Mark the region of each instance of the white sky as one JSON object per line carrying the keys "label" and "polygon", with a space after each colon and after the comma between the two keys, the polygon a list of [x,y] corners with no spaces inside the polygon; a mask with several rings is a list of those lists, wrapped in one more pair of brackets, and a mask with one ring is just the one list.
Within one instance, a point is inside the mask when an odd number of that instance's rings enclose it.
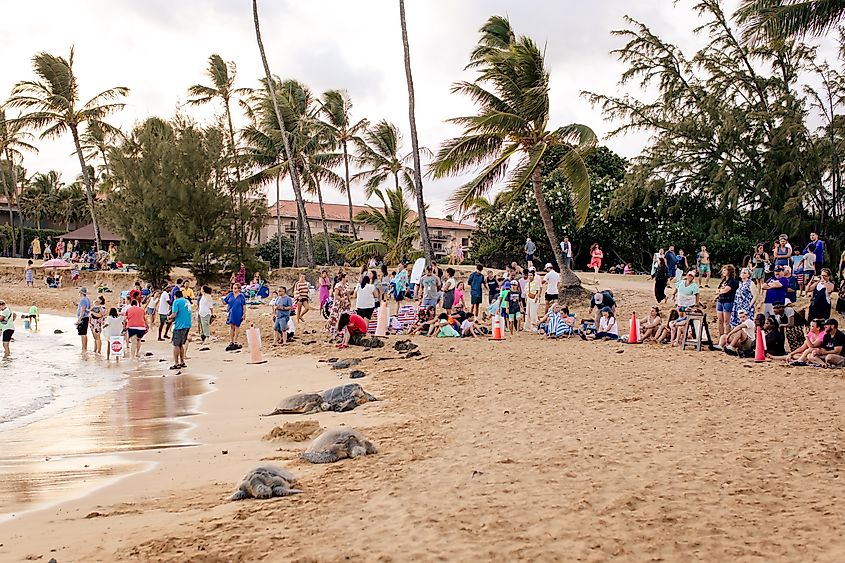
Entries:
{"label": "white sky", "polygon": [[[16,81],[33,78],[30,59],[39,50],[67,56],[71,45],[75,45],[75,68],[84,101],[105,88],[121,85],[131,89],[125,110],[110,119],[125,130],[151,114],[169,118],[185,99],[189,85],[208,82],[204,74],[208,57],[212,52],[237,63],[239,86],[256,86],[258,77],[263,75],[254,35],[251,0],[3,0],[0,23],[0,99],[4,98]],[[600,113],[578,94],[583,90],[610,93],[618,92],[617,80],[623,69],[609,51],[622,45],[609,31],[622,27],[624,13],[644,22],[665,39],[691,52],[702,40],[689,35],[695,20],[688,0],[675,4],[669,0],[406,0],[406,6],[417,101],[417,122],[421,144],[434,150],[457,131],[443,121],[473,111],[467,99],[449,93],[452,82],[473,77],[462,70],[478,37],[477,30],[491,14],[508,14],[516,32],[547,44],[547,64],[552,76],[552,127],[577,122],[589,125],[600,135],[601,142],[624,156],[636,156],[645,140],[645,135],[603,139],[612,125],[603,121]],[[354,117],[394,121],[405,133],[406,151],[410,151],[406,88],[396,0],[259,0],[263,39],[272,71],[283,78],[297,78],[318,94],[330,88],[348,89],[354,104]],[[57,169],[69,183],[80,173],[69,136],[54,142],[39,141],[40,154],[26,156],[25,165],[29,173]],[[442,215],[443,203],[461,179],[425,181],[425,194],[434,215]],[[187,107],[183,111],[204,122],[211,112]],[[331,191],[324,197],[331,202],[345,202],[344,195]],[[355,203],[363,203],[363,195],[353,186]],[[289,186],[281,197],[293,198]],[[725,3],[732,10],[736,0]]]}

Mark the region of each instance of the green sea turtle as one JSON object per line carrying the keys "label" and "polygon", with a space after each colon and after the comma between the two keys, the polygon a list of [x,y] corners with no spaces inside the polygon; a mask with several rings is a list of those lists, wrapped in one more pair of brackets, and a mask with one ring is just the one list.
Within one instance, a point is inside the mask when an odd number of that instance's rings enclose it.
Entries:
{"label": "green sea turtle", "polygon": [[298,489],[291,488],[296,481],[296,477],[287,470],[271,465],[265,465],[257,467],[246,474],[235,493],[231,496],[230,500],[240,500],[248,498],[264,499],[287,496],[304,492]]}
{"label": "green sea turtle", "polygon": [[348,428],[333,428],[327,430],[318,436],[301,455],[301,458],[312,463],[331,463],[346,458],[352,458],[377,452],[376,446],[356,430]]}
{"label": "green sea turtle", "polygon": [[320,394],[314,393],[300,393],[284,398],[279,402],[274,411],[263,416],[271,416],[281,414],[309,414],[320,411],[324,402],[323,398]]}
{"label": "green sea turtle", "polygon": [[323,403],[320,407],[324,410],[332,410],[338,412],[343,412],[351,410],[360,405],[372,401],[377,401],[378,399],[364,390],[359,383],[351,383],[328,389],[321,393]]}

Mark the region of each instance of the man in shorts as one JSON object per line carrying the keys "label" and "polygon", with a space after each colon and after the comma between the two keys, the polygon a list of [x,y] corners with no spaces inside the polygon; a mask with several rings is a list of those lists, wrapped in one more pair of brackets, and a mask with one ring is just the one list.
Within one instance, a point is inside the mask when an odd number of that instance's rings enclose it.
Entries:
{"label": "man in shorts", "polygon": [[545,294],[545,299],[546,305],[544,313],[547,313],[551,304],[558,301],[559,295],[559,286],[561,279],[560,274],[555,271],[551,263],[547,263],[545,266],[546,275],[543,277],[542,288]]}
{"label": "man in shorts", "polygon": [[83,352],[87,352],[88,337],[87,335],[89,326],[91,305],[90,299],[88,297],[87,290],[84,286],[79,289],[80,300],[77,307],[77,319],[76,323],[78,334],[81,339],[81,345]]}
{"label": "man in shorts", "polygon": [[172,340],[174,364],[169,368],[173,370],[179,369],[187,367],[185,362],[186,348],[188,340],[188,334],[192,325],[192,316],[190,304],[184,297],[181,289],[177,289],[174,293],[174,299],[169,319],[173,324],[173,329]]}
{"label": "man in shorts", "polygon": [[422,289],[422,307],[427,308],[432,307],[436,309],[438,303],[438,299],[440,283],[440,279],[434,275],[430,266],[426,268],[425,274],[420,280],[419,284]]}
{"label": "man in shorts", "polygon": [[474,316],[478,316],[483,294],[483,288],[485,284],[485,278],[483,274],[483,265],[479,264],[476,267],[476,271],[470,274],[466,284],[470,287],[471,295],[471,312]]}
{"label": "man in shorts", "polygon": [[697,268],[705,287],[709,287],[709,279],[711,275],[711,266],[709,253],[706,246],[702,244],[700,252],[697,255]]}
{"label": "man in shorts", "polygon": [[14,325],[15,315],[7,305],[4,300],[0,300],[0,332],[2,335],[2,343],[4,351],[4,358],[10,358],[10,344],[14,331]]}

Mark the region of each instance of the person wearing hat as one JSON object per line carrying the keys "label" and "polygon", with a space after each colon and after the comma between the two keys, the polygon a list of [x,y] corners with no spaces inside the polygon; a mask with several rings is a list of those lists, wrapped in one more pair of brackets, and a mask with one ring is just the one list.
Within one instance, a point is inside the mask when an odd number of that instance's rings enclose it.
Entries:
{"label": "person wearing hat", "polygon": [[10,358],[10,344],[14,331],[14,321],[16,318],[16,313],[12,312],[3,299],[0,299],[0,334],[2,334],[2,342],[4,353],[3,358]]}
{"label": "person wearing hat", "polygon": [[766,280],[761,287],[765,291],[763,308],[762,313],[767,316],[773,315],[773,307],[774,303],[785,303],[786,299],[787,289],[786,285],[783,281],[783,272],[784,270],[782,266],[776,266],[773,273]]}
{"label": "person wearing hat", "polygon": [[532,268],[533,264],[534,255],[536,251],[536,244],[528,237],[525,244],[525,251],[527,266]]}
{"label": "person wearing hat", "polygon": [[601,315],[601,309],[605,307],[610,307],[612,312],[615,314],[617,305],[611,290],[605,290],[600,292],[596,292],[591,299],[588,314],[592,314],[594,309],[596,310],[594,319],[596,328],[599,326]]}
{"label": "person wearing hat", "polygon": [[77,318],[76,325],[78,334],[81,339],[81,345],[83,352],[87,352],[88,340],[88,335],[87,337],[90,319],[91,304],[86,287],[80,287],[79,291],[80,299],[77,308]]}
{"label": "person wearing hat", "polygon": [[840,367],[845,366],[845,333],[838,330],[838,321],[833,318],[825,320],[824,327],[824,334],[820,347],[811,349],[805,354],[807,361],[827,367],[837,366]]}
{"label": "person wearing hat", "polygon": [[541,288],[544,292],[546,305],[544,313],[547,313],[551,303],[557,302],[559,298],[559,286],[561,279],[560,274],[554,270],[551,263],[546,263],[544,268],[546,273],[543,278]]}
{"label": "person wearing hat", "polygon": [[695,307],[699,307],[699,286],[695,281],[696,275],[695,271],[689,270],[683,278],[676,283],[676,291],[675,298],[676,304],[680,312],[685,312]]}

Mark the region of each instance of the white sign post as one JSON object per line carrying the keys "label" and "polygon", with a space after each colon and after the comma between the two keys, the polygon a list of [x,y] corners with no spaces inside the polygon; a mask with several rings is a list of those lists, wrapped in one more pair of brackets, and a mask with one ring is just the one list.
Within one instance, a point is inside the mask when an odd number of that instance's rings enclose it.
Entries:
{"label": "white sign post", "polygon": [[125,356],[125,341],[123,336],[111,336],[108,343],[110,350],[110,354],[116,358],[120,358]]}

